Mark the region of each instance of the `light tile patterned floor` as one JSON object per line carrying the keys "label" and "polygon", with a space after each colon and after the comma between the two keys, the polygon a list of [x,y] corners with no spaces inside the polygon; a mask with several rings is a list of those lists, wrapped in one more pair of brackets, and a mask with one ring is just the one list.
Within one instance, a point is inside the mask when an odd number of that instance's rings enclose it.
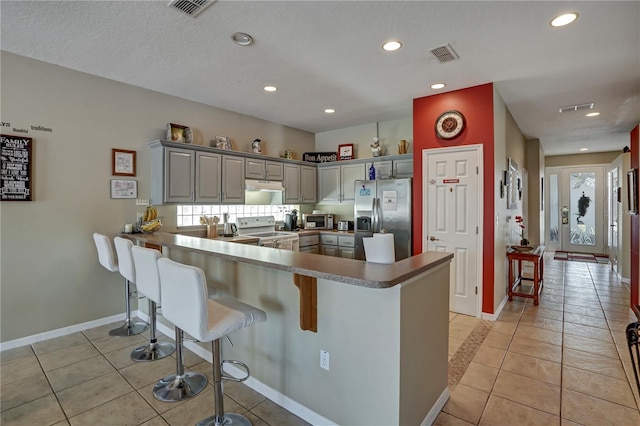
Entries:
{"label": "light tile patterned floor", "polygon": [[[175,372],[175,360],[173,356],[155,362],[135,363],[129,357],[133,349],[147,343],[148,333],[122,338],[108,336],[108,331],[119,324],[113,324],[0,353],[1,360],[0,401],[1,413],[0,422],[3,426],[18,425],[30,426],[53,425],[191,425],[213,414],[214,406],[213,389],[210,383],[199,395],[182,402],[167,403],[156,400],[151,393],[156,380]],[[274,425],[307,425],[309,424],[241,383],[224,382],[224,411],[244,414],[255,426]],[[202,372],[212,379],[212,365],[185,349],[185,364],[189,370]]]}
{"label": "light tile patterned floor", "polygon": [[[631,319],[628,312],[629,289],[612,276],[605,265],[591,263],[558,261],[547,255],[545,262],[545,283],[539,307],[535,307],[531,300],[517,298],[507,304],[497,321],[490,322],[462,315],[450,314],[449,360],[451,397],[437,419],[435,425],[603,425],[640,426],[639,398],[633,377],[624,331]],[[175,359],[171,357],[152,363],[135,363],[128,358],[132,350],[146,342],[146,334],[124,338],[109,337],[107,332],[118,323],[0,353],[1,363],[0,393],[1,415],[0,422],[3,426],[18,425],[189,425],[212,414],[213,398],[211,385],[201,394],[183,403],[162,403],[151,395],[154,382],[175,370]],[[245,414],[256,425],[307,425],[304,421],[242,384],[227,382],[225,386],[225,410]],[[203,372],[211,379],[211,365],[187,350],[185,363],[189,369]]]}
{"label": "light tile patterned floor", "polygon": [[[449,369],[451,397],[436,420],[435,425],[597,425],[639,426],[640,420],[638,392],[633,374],[624,331],[627,324],[635,319],[629,315],[629,289],[611,274],[608,265],[554,260],[551,252],[545,256],[544,286],[539,306],[535,307],[530,299],[516,298],[506,305],[498,320],[492,323],[490,330],[477,348],[478,319],[450,313]],[[475,351],[473,358],[464,365],[454,365],[460,353]],[[451,380],[460,375],[459,381]]]}

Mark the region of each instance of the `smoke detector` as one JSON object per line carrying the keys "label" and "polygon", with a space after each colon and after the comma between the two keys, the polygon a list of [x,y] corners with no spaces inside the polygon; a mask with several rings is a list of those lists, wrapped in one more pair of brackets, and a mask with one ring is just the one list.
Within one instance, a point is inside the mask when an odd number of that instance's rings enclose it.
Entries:
{"label": "smoke detector", "polygon": [[455,51],[449,43],[447,45],[436,47],[429,51],[442,63],[455,60],[459,58],[458,54]]}
{"label": "smoke detector", "polygon": [[168,7],[176,9],[190,16],[195,17],[216,0],[173,0],[168,3]]}
{"label": "smoke detector", "polygon": [[582,104],[560,107],[559,110],[560,113],[571,112],[593,109],[595,105],[594,101],[589,103],[586,103]]}

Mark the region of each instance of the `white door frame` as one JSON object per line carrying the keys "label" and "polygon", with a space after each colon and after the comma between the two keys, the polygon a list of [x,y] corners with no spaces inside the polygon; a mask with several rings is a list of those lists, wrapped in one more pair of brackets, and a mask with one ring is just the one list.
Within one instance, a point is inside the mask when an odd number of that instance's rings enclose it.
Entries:
{"label": "white door frame", "polygon": [[436,148],[426,149],[422,151],[422,183],[423,187],[422,202],[422,234],[421,238],[423,251],[427,245],[428,217],[427,219],[428,205],[427,207],[429,185],[426,181],[428,177],[427,167],[430,154],[441,154],[471,151],[476,153],[478,169],[477,178],[478,200],[477,216],[478,232],[476,242],[476,247],[479,282],[476,304],[476,317],[481,317],[482,313],[483,285],[484,287],[483,274],[483,234],[484,192],[484,180],[483,145],[477,144],[446,148]]}

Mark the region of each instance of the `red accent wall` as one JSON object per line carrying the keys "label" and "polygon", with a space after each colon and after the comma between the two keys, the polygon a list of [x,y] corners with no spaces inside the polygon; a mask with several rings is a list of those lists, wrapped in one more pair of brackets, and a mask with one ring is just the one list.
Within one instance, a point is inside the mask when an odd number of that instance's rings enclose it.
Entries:
{"label": "red accent wall", "polygon": [[[426,149],[479,144],[483,144],[484,170],[484,213],[482,217],[484,236],[483,244],[482,311],[486,313],[493,313],[494,285],[494,229],[493,225],[494,207],[494,129],[493,100],[493,84],[491,83],[447,93],[414,99],[413,104],[414,167],[413,196],[413,238],[414,253],[422,253],[423,184],[422,151]],[[459,110],[465,117],[466,125],[462,133],[455,139],[448,141],[437,138],[435,131],[435,123],[440,114],[449,110]]]}
{"label": "red accent wall", "polygon": [[[635,302],[638,301],[639,285],[639,279],[640,273],[639,269],[640,247],[640,215],[631,215],[631,279],[630,283],[631,297],[631,301]],[[631,167],[638,169],[640,168],[640,150],[640,126],[637,126],[630,132]]]}

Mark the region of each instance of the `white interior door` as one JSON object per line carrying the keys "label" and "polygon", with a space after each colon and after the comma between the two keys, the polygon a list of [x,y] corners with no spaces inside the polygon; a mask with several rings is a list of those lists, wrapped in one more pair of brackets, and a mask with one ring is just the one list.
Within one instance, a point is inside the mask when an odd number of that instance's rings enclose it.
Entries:
{"label": "white interior door", "polygon": [[562,250],[571,252],[592,253],[605,253],[607,243],[604,229],[607,224],[605,220],[605,195],[604,166],[586,166],[584,167],[568,167],[562,169],[562,177],[560,187],[561,201],[561,216]]}
{"label": "white interior door", "polygon": [[480,163],[481,147],[475,146],[468,146],[459,148],[423,150],[423,187],[425,204],[423,208],[423,250],[454,252],[450,275],[450,311],[474,316],[478,316],[481,288],[480,251],[479,220],[481,209],[478,201],[482,199],[478,167]]}

